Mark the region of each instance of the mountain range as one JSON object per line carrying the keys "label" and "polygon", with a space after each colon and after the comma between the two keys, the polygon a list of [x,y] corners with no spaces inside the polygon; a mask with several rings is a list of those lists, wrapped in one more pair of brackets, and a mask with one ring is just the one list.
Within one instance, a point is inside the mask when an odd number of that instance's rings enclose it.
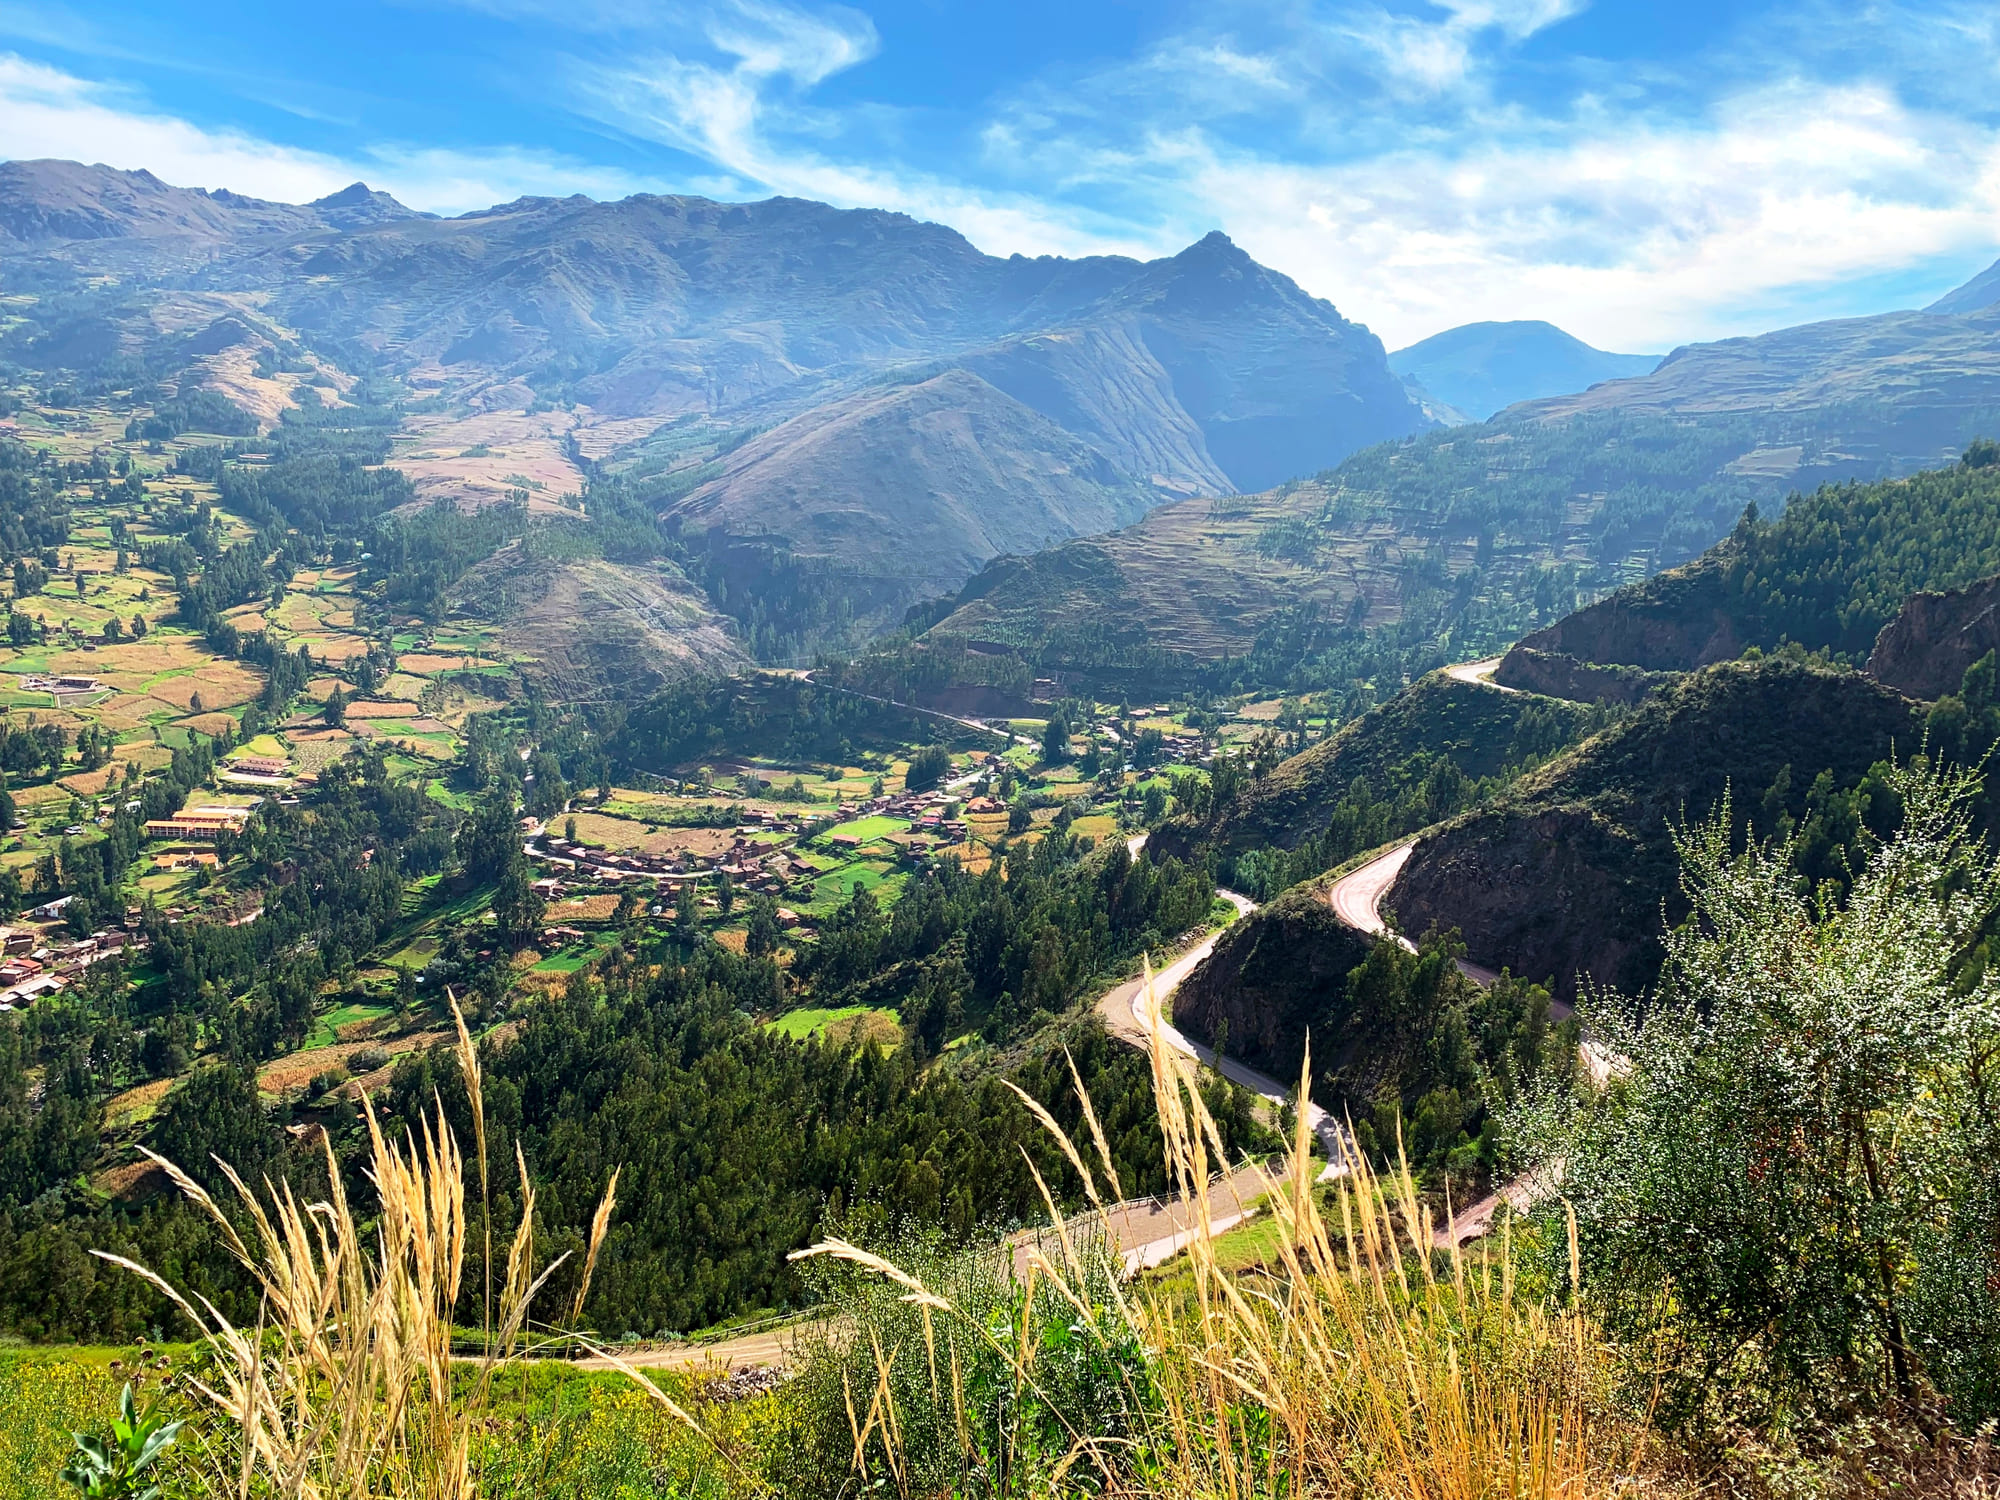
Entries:
{"label": "mountain range", "polygon": [[851,579],[857,615],[881,625],[918,599],[953,587],[998,551],[1024,551],[1133,520],[1162,499],[1260,489],[1432,423],[1394,374],[1378,338],[1214,233],[1168,260],[988,257],[954,231],[896,214],[783,199],[737,205],[686,197],[526,199],[449,220],[413,212],[360,184],[302,207],[173,187],[152,176],[58,161],[0,165],[0,229],[13,248],[0,275],[11,290],[58,292],[9,338],[10,356],[90,373],[91,356],[137,358],[163,380],[203,379],[187,350],[218,341],[281,347],[287,336],[351,371],[386,370],[466,411],[558,405],[573,413],[572,442],[603,454],[669,420],[701,423],[731,455],[711,474],[691,448],[693,487],[661,498],[684,525],[774,544]]}
{"label": "mountain range", "polygon": [[[934,632],[1017,649],[1046,670],[1121,683],[1133,665],[1230,681],[1228,658],[1251,655],[1284,604],[1313,614],[1260,669],[1282,680],[1317,659],[1366,676],[1389,662],[1361,651],[1360,634],[1399,645],[1394,673],[1410,679],[1445,661],[1497,651],[1567,615],[1577,604],[1686,562],[1728,532],[1748,505],[1777,511],[1793,493],[1831,483],[1898,476],[1954,463],[1967,443],[2000,427],[2000,265],[1924,310],[1836,320],[1674,350],[1648,372],[1510,406],[1486,422],[1438,428],[1359,452],[1311,480],[1231,503],[1235,523],[1219,527],[1188,506],[1168,507],[1113,535],[1078,539],[1027,559],[1000,559],[968,583]],[[1517,325],[1484,325],[1462,347],[1505,353],[1552,342]],[[1647,667],[1646,656],[1582,655]],[[1199,589],[1179,583],[1192,569],[1204,577]],[[1565,630],[1589,629],[1587,613]],[[1143,607],[1172,597],[1172,610]],[[1428,343],[1450,351],[1451,335]]]}
{"label": "mountain range", "polygon": [[0,164],[0,288],[23,296],[0,357],[55,382],[217,390],[268,425],[298,402],[297,375],[348,401],[359,376],[389,373],[411,393],[400,449],[423,495],[483,504],[529,475],[550,494],[622,473],[671,529],[708,550],[735,600],[804,591],[820,602],[765,633],[791,656],[823,643],[859,646],[921,602],[942,633],[996,643],[1060,670],[1117,660],[1209,664],[1266,653],[1274,630],[1304,653],[1356,634],[1499,648],[1593,596],[1694,557],[1754,502],[1773,508],[1796,488],[1936,466],[2000,420],[2000,266],[1920,311],[1824,322],[1650,356],[1607,354],[1540,322],[1467,324],[1388,356],[1377,337],[1215,233],[1166,259],[989,257],[949,227],[784,198],[744,205],[673,196],[530,198],[443,220],[358,184],[304,206],[176,187],[148,173],[46,161]]}

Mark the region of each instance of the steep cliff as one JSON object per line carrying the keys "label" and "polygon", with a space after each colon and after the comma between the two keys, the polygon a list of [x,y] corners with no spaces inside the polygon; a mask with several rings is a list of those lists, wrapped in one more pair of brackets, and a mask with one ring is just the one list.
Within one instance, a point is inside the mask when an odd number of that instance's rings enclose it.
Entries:
{"label": "steep cliff", "polygon": [[1492,675],[1494,683],[1521,691],[1576,702],[1597,702],[1631,705],[1671,678],[1671,674],[1650,672],[1634,667],[1590,662],[1565,653],[1545,651],[1523,643],[1509,649]]}
{"label": "steep cliff", "polygon": [[1871,677],[1916,699],[1933,700],[1958,691],[1967,668],[1989,651],[2000,649],[2000,574],[1962,589],[1942,592],[1919,592],[1908,597],[1898,614],[1879,634],[1864,670]]}

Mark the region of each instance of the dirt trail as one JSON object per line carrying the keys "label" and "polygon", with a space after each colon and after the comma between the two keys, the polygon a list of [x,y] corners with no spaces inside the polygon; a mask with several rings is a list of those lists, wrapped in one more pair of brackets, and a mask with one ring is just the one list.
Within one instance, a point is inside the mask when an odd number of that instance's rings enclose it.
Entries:
{"label": "dirt trail", "polygon": [[[752,1367],[785,1367],[789,1362],[795,1325],[750,1333],[736,1338],[695,1345],[681,1344],[619,1352],[619,1358],[635,1368],[724,1373]],[[574,1361],[577,1369],[605,1371],[617,1368],[608,1358],[594,1357]]]}

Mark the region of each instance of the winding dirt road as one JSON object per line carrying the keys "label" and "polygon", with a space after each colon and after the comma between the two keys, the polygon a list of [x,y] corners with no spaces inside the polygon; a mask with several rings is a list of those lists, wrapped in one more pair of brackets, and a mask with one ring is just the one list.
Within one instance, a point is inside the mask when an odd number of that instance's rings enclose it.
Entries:
{"label": "winding dirt road", "polygon": [[[1340,920],[1359,931],[1394,941],[1413,952],[1415,948],[1408,938],[1390,932],[1380,910],[1382,900],[1409,860],[1415,840],[1386,851],[1335,881],[1325,895]],[[1436,1237],[1440,1245],[1459,1243],[1484,1235],[1503,1200],[1520,1212],[1546,1191],[1541,1183],[1522,1177],[1507,1184],[1458,1213]],[[1620,1070],[1621,1060],[1587,1037],[1578,1046],[1581,1060],[1595,1082],[1601,1086]],[[1490,681],[1500,657],[1447,667],[1448,677],[1502,692],[1521,691]],[[1496,971],[1462,958],[1454,960],[1461,973],[1484,989],[1500,977]],[[1552,999],[1550,1012],[1558,1021],[1574,1014],[1571,1004]]]}

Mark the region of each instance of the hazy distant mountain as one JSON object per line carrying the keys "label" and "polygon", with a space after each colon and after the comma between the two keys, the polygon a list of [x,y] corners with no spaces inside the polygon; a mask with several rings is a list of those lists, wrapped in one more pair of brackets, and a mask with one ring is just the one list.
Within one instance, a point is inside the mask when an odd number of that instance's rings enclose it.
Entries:
{"label": "hazy distant mountain", "polygon": [[77,266],[106,271],[158,275],[186,269],[259,240],[417,218],[430,218],[359,182],[306,206],[275,203],[223,190],[211,192],[171,186],[144,170],[133,172],[60,160],[0,161],[0,236],[18,248]]}
{"label": "hazy distant mountain", "polygon": [[1389,365],[1397,375],[1416,382],[1423,392],[1479,422],[1517,402],[1581,391],[1599,382],[1646,374],[1659,363],[1659,356],[1610,353],[1591,347],[1548,322],[1534,320],[1473,323],[1450,329],[1390,354]]}

